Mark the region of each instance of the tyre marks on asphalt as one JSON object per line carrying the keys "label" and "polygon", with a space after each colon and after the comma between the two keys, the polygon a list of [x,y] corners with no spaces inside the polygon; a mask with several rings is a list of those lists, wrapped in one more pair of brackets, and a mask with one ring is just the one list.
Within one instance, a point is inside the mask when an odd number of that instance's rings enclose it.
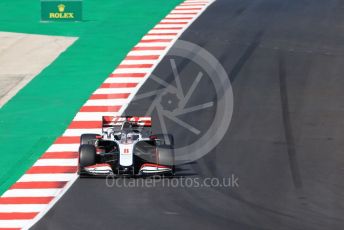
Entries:
{"label": "tyre marks on asphalt", "polygon": [[291,120],[290,116],[289,105],[288,93],[287,82],[287,78],[285,66],[285,59],[281,51],[278,64],[279,69],[280,91],[281,104],[283,123],[287,147],[287,151],[289,160],[289,164],[293,181],[295,188],[302,188],[302,181],[300,171],[298,164],[297,155],[294,136],[293,133]]}

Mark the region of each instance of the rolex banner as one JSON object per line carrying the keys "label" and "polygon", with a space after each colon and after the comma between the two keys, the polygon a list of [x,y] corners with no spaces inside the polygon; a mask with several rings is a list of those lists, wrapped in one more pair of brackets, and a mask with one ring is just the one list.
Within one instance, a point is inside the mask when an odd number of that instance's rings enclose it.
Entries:
{"label": "rolex banner", "polygon": [[41,0],[41,21],[82,21],[82,0]]}

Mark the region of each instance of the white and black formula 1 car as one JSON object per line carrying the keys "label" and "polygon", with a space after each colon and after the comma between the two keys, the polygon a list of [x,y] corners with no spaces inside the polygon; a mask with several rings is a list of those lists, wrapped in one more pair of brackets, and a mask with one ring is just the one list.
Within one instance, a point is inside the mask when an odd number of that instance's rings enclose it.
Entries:
{"label": "white and black formula 1 car", "polygon": [[109,116],[102,117],[102,134],[83,134],[80,139],[79,156],[79,168],[78,172],[80,176],[104,176],[108,175],[119,176],[136,176],[159,175],[174,175],[174,162],[173,139],[172,135],[164,134],[152,135],[151,128],[151,117],[137,117],[127,116],[123,117]]}

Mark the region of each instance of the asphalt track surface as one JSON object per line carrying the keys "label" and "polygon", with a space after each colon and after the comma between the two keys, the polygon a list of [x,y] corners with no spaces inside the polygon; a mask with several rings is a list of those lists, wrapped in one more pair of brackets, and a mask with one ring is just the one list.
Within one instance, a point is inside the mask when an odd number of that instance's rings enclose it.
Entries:
{"label": "asphalt track surface", "polygon": [[[142,188],[107,187],[104,179],[79,179],[72,187],[33,229],[149,229],[153,228],[168,229],[344,229],[344,159],[343,155],[344,143],[344,90],[344,57],[344,3],[339,1],[301,0],[280,1],[274,0],[251,1],[217,0],[180,38],[199,45],[214,55],[223,65],[231,80],[234,96],[234,110],[230,128],[218,146],[203,158],[177,167],[177,176],[193,178],[238,176],[239,187],[196,188],[166,187]],[[205,79],[195,92],[194,103],[207,101],[208,97],[216,99]],[[195,64],[175,58],[181,76],[195,76],[200,69]],[[144,114],[149,106],[149,100],[133,101],[127,110],[128,114]],[[172,77],[168,56],[153,73],[167,81]],[[204,122],[199,129],[206,129],[215,112],[211,109],[193,116],[198,124],[197,117],[201,117]],[[188,131],[170,123],[172,132],[185,136],[176,140],[177,146],[192,136]],[[148,80],[139,93],[145,93],[158,87]],[[153,124],[159,122],[153,113]]]}

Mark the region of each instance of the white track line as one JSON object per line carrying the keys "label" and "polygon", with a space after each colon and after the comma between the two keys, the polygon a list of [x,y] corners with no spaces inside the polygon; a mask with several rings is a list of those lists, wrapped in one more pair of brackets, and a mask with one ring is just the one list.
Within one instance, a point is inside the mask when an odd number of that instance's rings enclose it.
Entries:
{"label": "white track line", "polygon": [[118,77],[114,77],[112,78],[108,78],[103,82],[106,83],[139,83],[142,79],[139,77],[128,77],[124,78]]}
{"label": "white track line", "polygon": [[175,24],[159,24],[155,26],[154,29],[164,28],[168,29],[173,28],[180,28],[180,27],[182,28],[186,26],[187,25]]}
{"label": "white track line", "polygon": [[170,12],[173,14],[179,14],[184,15],[189,13],[192,14],[197,14],[198,12],[198,10],[174,10]]}
{"label": "white track line", "polygon": [[171,33],[176,33],[180,34],[181,32],[181,30],[174,30],[168,29],[164,30],[158,29],[153,29],[148,32],[150,33],[161,33],[159,34],[164,33],[162,34]]}
{"label": "white track line", "polygon": [[[160,22],[163,23],[169,23],[179,25],[187,25],[189,20],[182,20],[177,18],[175,19],[165,19]],[[181,24],[181,23],[185,23],[186,24]]]}
{"label": "white track line", "polygon": [[[99,134],[101,133],[101,129],[69,129],[64,132],[63,136],[80,136],[85,133],[92,133]],[[74,151],[78,151],[78,147],[77,149]],[[66,149],[65,151],[67,151]],[[78,146],[79,148],[79,145]]]}
{"label": "white track line", "polygon": [[152,50],[148,51],[142,50],[134,50],[132,51],[131,51],[127,54],[130,55],[135,55],[133,56],[140,55],[161,55],[165,52],[162,50]]}
{"label": "white track line", "polygon": [[[102,116],[111,116],[120,115],[117,113],[97,113],[83,112],[79,112],[74,118],[73,120],[76,121],[87,121],[94,120],[92,121],[98,120],[98,121],[102,119]],[[69,136],[71,136],[70,134]]]}
{"label": "white track line", "polygon": [[22,228],[26,226],[30,223],[30,220],[0,220],[0,228]]}
{"label": "white track line", "polygon": [[70,181],[76,177],[78,176],[76,174],[68,173],[50,173],[48,174],[25,174],[17,181],[20,182],[28,182],[47,181],[54,181],[52,182],[59,181]]}
{"label": "white track line", "polygon": [[128,101],[127,99],[100,99],[98,100],[89,100],[84,104],[87,106],[105,106],[118,105],[122,105],[129,102]]}
{"label": "white track line", "polygon": [[70,158],[66,159],[41,159],[37,160],[34,166],[77,166],[78,164],[78,159],[76,158]]}
{"label": "white track line", "polygon": [[143,42],[141,43],[140,43],[136,46],[143,47],[165,47],[171,42]]}
{"label": "white track line", "polygon": [[156,32],[152,33],[151,35],[147,35],[143,38],[148,39],[172,39],[176,36],[174,35],[162,35],[165,34],[169,34],[167,33],[154,33]]}
{"label": "white track line", "polygon": [[12,212],[39,212],[45,209],[46,207],[46,205],[44,204],[0,204],[0,212],[7,212],[11,213]]}
{"label": "white track line", "polygon": [[[194,10],[196,8],[201,8],[201,6],[178,6],[180,7],[176,7],[175,10],[182,10],[189,9]],[[195,11],[198,12],[198,10]]]}
{"label": "white track line", "polygon": [[[178,15],[170,14],[165,17],[167,18],[177,18],[186,17],[190,17],[193,18],[198,16],[196,15]],[[164,20],[166,20],[165,18]]]}
{"label": "white track line", "polygon": [[123,64],[133,64],[131,65],[136,64],[153,64],[157,61],[155,60],[124,60],[120,63]]}
{"label": "white track line", "polygon": [[2,197],[53,197],[61,191],[61,189],[10,189],[3,194]]}
{"label": "white track line", "polygon": [[79,144],[54,144],[52,145],[48,148],[47,152],[58,152],[73,151],[77,152],[79,148]]}
{"label": "white track line", "polygon": [[122,68],[118,69],[115,69],[117,70],[113,71],[114,74],[118,74],[122,73],[126,74],[127,73],[144,73],[148,72],[151,68]]}
{"label": "white track line", "polygon": [[100,88],[96,90],[93,94],[107,94],[124,93],[130,93],[132,90],[132,88]]}

